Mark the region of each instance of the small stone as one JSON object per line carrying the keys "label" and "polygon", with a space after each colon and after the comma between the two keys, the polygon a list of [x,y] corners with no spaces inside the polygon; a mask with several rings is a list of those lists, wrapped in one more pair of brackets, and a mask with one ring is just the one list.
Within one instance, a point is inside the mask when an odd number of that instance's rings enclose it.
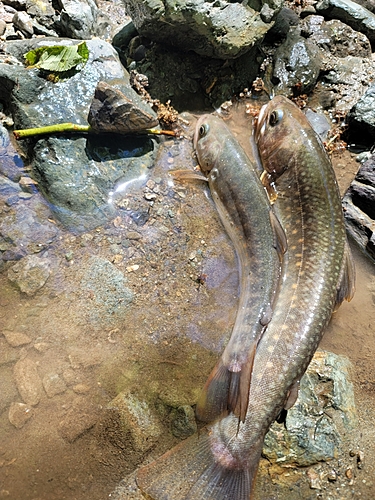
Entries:
{"label": "small stone", "polygon": [[153,201],[157,198],[157,194],[153,193],[150,193],[148,192],[144,194],[144,198],[148,201]]}
{"label": "small stone", "polygon": [[153,189],[154,189],[156,182],[154,180],[150,179],[149,179],[146,184],[147,187],[152,190]]}
{"label": "small stone", "polygon": [[63,379],[57,374],[47,374],[43,379],[43,385],[48,397],[52,398],[53,397],[64,392],[67,388],[67,387]]}
{"label": "small stone", "polygon": [[50,265],[48,260],[32,255],[28,255],[19,261],[19,262],[9,269],[8,274],[8,279],[16,284],[20,290],[30,296],[34,295],[39,289],[43,287],[50,275]]}
{"label": "small stone", "polygon": [[320,477],[318,473],[313,469],[309,469],[307,472],[307,474],[310,484],[310,488],[312,489],[316,489],[320,490],[322,489],[321,484]]}
{"label": "small stone", "polygon": [[138,270],[140,266],[136,264],[137,265],[134,265],[126,267],[126,271],[129,272],[133,272]]}
{"label": "small stone", "polygon": [[71,251],[70,251],[65,254],[65,258],[68,262],[72,260],[74,255],[75,254]]}
{"label": "small stone", "polygon": [[174,436],[179,438],[184,439],[197,432],[197,428],[194,411],[192,407],[188,405],[183,405],[172,411],[171,418],[171,429]]}
{"label": "small stone", "polygon": [[348,468],[345,473],[345,475],[350,481],[353,477],[353,472],[352,468]]}
{"label": "small stone", "polygon": [[9,345],[13,346],[11,347],[16,347],[28,344],[32,341],[31,340],[27,335],[20,332],[16,332],[4,331],[2,332]]}
{"label": "small stone", "polygon": [[333,470],[332,470],[328,472],[327,477],[328,481],[333,482],[337,480],[337,473]]}
{"label": "small stone", "polygon": [[90,387],[88,385],[84,384],[76,384],[76,385],[72,387],[73,391],[78,394],[86,394],[90,391]]}
{"label": "small stone", "polygon": [[128,238],[130,240],[138,240],[142,238],[142,237],[138,232],[134,231],[130,231],[126,234],[126,238]]}
{"label": "small stone", "polygon": [[41,353],[45,353],[51,346],[49,343],[45,342],[39,342],[34,344],[34,348],[39,352]]}
{"label": "small stone", "polygon": [[25,424],[32,416],[32,410],[31,406],[23,403],[12,403],[10,406],[8,416],[10,423],[18,429],[22,428]]}
{"label": "small stone", "polygon": [[42,383],[38,373],[36,363],[28,358],[21,359],[14,365],[14,375],[17,388],[24,402],[28,405],[34,406],[39,403],[42,392]]}

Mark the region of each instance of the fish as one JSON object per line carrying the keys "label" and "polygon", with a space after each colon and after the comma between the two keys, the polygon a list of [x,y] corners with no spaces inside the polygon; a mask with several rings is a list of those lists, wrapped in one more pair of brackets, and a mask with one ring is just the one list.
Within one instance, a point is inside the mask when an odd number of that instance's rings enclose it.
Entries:
{"label": "fish", "polygon": [[286,238],[281,226],[273,212],[266,192],[260,180],[255,161],[247,155],[220,116],[204,115],[197,122],[193,143],[200,168],[207,178],[211,194],[223,225],[235,248],[238,262],[240,287],[236,319],[230,339],[222,355],[207,381],[197,404],[196,413],[199,420],[209,422],[220,416],[233,412],[240,420],[245,421],[253,362],[257,344],[272,317],[272,310],[278,287],[282,257],[286,249]]}
{"label": "fish", "polygon": [[155,500],[249,500],[253,494],[256,475],[263,446],[265,434],[283,409],[288,409],[295,401],[299,381],[313,356],[333,312],[344,299],[350,300],[354,294],[355,272],[347,241],[339,191],[332,166],[321,142],[300,110],[285,97],[277,96],[260,110],[255,136],[259,154],[266,173],[263,177],[264,185],[275,193],[273,207],[286,234],[288,245],[282,264],[282,277],[271,320],[258,343],[254,359],[245,422],[239,421],[235,414],[231,413],[209,425],[197,435],[192,436],[150,464],[140,469],[137,474],[137,482],[142,491]]}

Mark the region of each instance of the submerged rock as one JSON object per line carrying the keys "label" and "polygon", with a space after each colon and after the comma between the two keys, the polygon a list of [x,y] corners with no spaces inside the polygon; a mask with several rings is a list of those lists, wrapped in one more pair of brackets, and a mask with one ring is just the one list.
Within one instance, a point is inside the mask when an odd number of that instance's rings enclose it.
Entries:
{"label": "submerged rock", "polygon": [[34,255],[30,255],[25,257],[8,270],[8,279],[17,285],[22,292],[29,296],[33,295],[44,286],[50,275],[50,263],[48,259],[44,259]]}
{"label": "submerged rock", "polygon": [[283,465],[295,465],[303,467],[336,458],[349,448],[350,439],[354,440],[353,431],[355,431],[358,423],[354,400],[354,392],[350,377],[350,363],[347,358],[318,350],[301,380],[298,399],[291,409],[287,413],[285,424],[274,423],[266,436],[262,455]]}
{"label": "submerged rock", "polygon": [[[280,494],[277,498],[293,499],[310,498],[309,491],[311,484],[318,485],[321,477],[311,468],[307,475],[309,485],[304,474],[292,474],[293,468],[299,467],[304,468],[309,465],[334,460],[340,463],[340,457],[349,456],[349,451],[357,436],[357,416],[354,401],[354,393],[349,373],[351,364],[346,357],[327,352],[317,351],[307,371],[301,380],[299,395],[295,404],[288,412],[285,424],[273,424],[266,437],[263,452],[267,458],[267,462],[271,462],[270,469],[266,472],[262,463],[258,475],[258,480],[254,495],[254,499],[276,498],[272,495],[276,492]],[[135,479],[135,472],[122,480],[110,496],[116,500],[142,500],[143,496],[137,486]],[[281,477],[279,465],[286,467],[287,482]],[[272,463],[278,468],[276,473],[272,473]],[[265,490],[261,489],[266,481],[268,486]]]}
{"label": "submerged rock", "polygon": [[[108,202],[109,194],[118,180],[125,182],[147,174],[148,169],[152,167],[157,146],[156,142],[146,137],[130,138],[112,135],[108,136],[90,136],[86,138],[81,135],[42,138],[35,142],[28,141],[28,153],[32,158],[32,166],[34,175],[42,192],[50,203],[55,214],[64,224],[73,229],[82,230],[95,227],[107,221],[114,213],[113,206]],[[98,81],[111,83],[140,108],[146,108],[151,117],[156,118],[154,113],[129,86],[129,76],[123,68],[113,47],[104,41],[98,39],[86,41],[90,55],[87,63],[84,67],[69,78],[53,83],[45,79],[38,69],[29,69],[0,63],[0,78],[7,83],[0,90],[0,98],[10,102],[14,110],[15,127],[20,129],[69,122],[86,125],[89,110]],[[44,38],[7,43],[6,51],[21,60],[27,51],[46,44],[60,44],[71,45],[75,41]]]}
{"label": "submerged rock", "polygon": [[16,385],[20,395],[26,405],[36,406],[39,402],[42,394],[42,382],[39,376],[36,363],[28,358],[18,360],[14,367],[14,376]]}
{"label": "submerged rock", "polygon": [[153,40],[180,48],[186,51],[192,50],[200,55],[224,59],[237,57],[243,54],[253,47],[256,43],[262,40],[265,34],[272,25],[272,19],[282,6],[282,2],[277,0],[261,3],[255,8],[243,2],[229,2],[222,0],[211,2],[200,0],[193,2],[182,1],[177,3],[173,0],[123,0],[127,11],[140,34]]}
{"label": "submerged rock", "polygon": [[129,392],[122,392],[109,404],[108,409],[112,415],[110,419],[117,419],[120,431],[119,440],[116,444],[120,447],[122,442],[127,442],[129,438],[133,449],[142,453],[150,449],[162,433],[163,429],[152,409],[146,401],[142,400],[135,395]]}

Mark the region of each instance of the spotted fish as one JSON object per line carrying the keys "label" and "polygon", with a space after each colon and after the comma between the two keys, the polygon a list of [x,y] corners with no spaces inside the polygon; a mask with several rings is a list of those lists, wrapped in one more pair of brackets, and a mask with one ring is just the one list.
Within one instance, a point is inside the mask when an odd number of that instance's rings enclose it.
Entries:
{"label": "spotted fish", "polygon": [[303,114],[293,103],[282,97],[276,97],[261,110],[256,131],[256,138],[263,165],[267,173],[264,177],[267,187],[272,185],[275,195],[274,207],[287,236],[288,248],[283,260],[283,276],[272,318],[260,340],[255,353],[246,418],[241,423],[233,413],[209,426],[197,436],[192,436],[154,462],[138,471],[137,480],[142,490],[155,500],[250,500],[266,432],[283,408],[288,408],[295,399],[295,387],[308,366],[334,310],[344,299],[350,300],[354,292],[354,270],[347,241],[339,193],[333,169],[322,145]]}

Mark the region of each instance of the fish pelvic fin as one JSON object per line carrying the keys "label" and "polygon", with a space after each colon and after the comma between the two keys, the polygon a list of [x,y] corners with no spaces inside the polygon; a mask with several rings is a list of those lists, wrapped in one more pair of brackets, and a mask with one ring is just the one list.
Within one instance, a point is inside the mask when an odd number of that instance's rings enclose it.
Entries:
{"label": "fish pelvic fin", "polygon": [[211,448],[210,429],[205,429],[198,435],[192,436],[184,441],[152,463],[142,468],[137,472],[136,479],[138,486],[147,499],[156,500],[249,500],[257,471],[261,451],[261,447],[258,455],[254,457],[254,466],[250,467],[244,463],[244,468],[234,466],[230,467],[226,464],[220,462],[220,456],[215,456]]}
{"label": "fish pelvic fin", "polygon": [[278,218],[274,212],[272,207],[269,212],[270,220],[272,228],[274,233],[275,241],[274,245],[277,251],[280,261],[282,261],[283,256],[287,250],[288,245],[287,244],[287,240],[285,232]]}
{"label": "fish pelvic fin", "polygon": [[173,170],[168,173],[173,177],[174,180],[182,182],[187,181],[201,181],[208,182],[208,181],[207,177],[203,175],[204,174],[199,171],[195,171],[186,169],[176,169],[178,170]]}
{"label": "fish pelvic fin", "polygon": [[344,299],[349,301],[353,298],[355,291],[355,277],[356,273],[355,271],[354,260],[348,243],[346,240],[345,248],[345,252],[343,264],[340,277],[339,284],[337,291],[336,300],[335,310],[340,306]]}
{"label": "fish pelvic fin", "polygon": [[248,405],[252,371],[256,349],[255,342],[250,349],[246,361],[240,366],[238,371],[232,371],[223,362],[221,357],[211,373],[203,389],[197,404],[196,411],[196,415],[198,419],[204,422],[212,422],[217,419],[223,417],[232,412],[238,417],[241,422],[245,421]]}

